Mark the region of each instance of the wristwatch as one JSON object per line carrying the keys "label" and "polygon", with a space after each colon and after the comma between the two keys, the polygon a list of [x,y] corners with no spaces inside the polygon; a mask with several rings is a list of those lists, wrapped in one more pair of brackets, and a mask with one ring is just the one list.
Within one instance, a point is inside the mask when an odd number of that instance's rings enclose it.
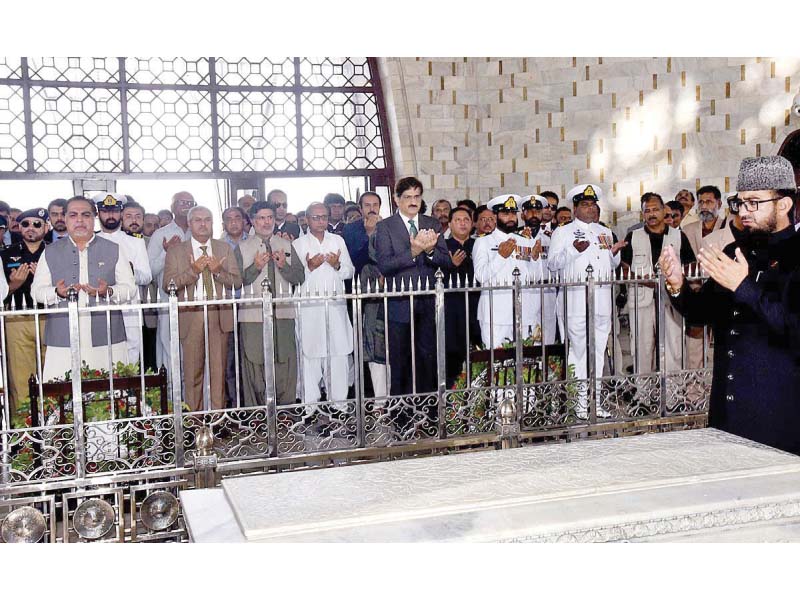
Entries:
{"label": "wristwatch", "polygon": [[678,289],[674,288],[668,281],[665,284],[666,289],[668,293],[671,297],[677,297],[681,294],[682,288],[682,287],[676,288]]}

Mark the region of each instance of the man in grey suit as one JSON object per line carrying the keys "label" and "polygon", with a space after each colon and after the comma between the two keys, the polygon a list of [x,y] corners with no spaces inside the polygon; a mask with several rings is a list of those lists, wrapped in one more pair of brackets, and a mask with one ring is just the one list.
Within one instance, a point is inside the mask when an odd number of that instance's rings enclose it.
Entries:
{"label": "man in grey suit", "polygon": [[[246,286],[253,285],[254,295],[260,295],[262,280],[268,279],[274,296],[279,297],[291,296],[292,286],[303,283],[305,276],[304,268],[290,242],[274,234],[276,206],[269,201],[257,201],[252,206],[249,214],[255,233],[239,244],[234,253]],[[239,310],[239,319],[243,351],[242,356],[243,402],[245,406],[263,405],[265,392],[262,308],[260,304],[242,304]],[[295,304],[275,304],[274,317],[275,391],[278,405],[292,404],[296,401],[297,355],[295,336]]]}
{"label": "man in grey suit", "polygon": [[[421,182],[412,176],[397,181],[394,191],[399,210],[392,216],[376,224],[375,243],[378,268],[385,277],[388,290],[398,290],[402,284],[406,290],[416,289],[420,281],[433,290],[436,270],[441,267],[446,273],[453,265],[437,220],[419,213],[422,202],[423,187]],[[432,295],[415,296],[413,316],[408,298],[389,298],[388,303],[388,335],[391,378],[390,395],[408,394],[413,392],[411,330],[413,321],[417,394],[436,390],[436,335],[434,299]]]}

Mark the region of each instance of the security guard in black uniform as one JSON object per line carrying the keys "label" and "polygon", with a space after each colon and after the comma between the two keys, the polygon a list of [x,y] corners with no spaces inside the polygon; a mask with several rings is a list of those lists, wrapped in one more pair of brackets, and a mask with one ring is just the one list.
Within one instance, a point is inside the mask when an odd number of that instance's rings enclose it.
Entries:
{"label": "security guard in black uniform", "polygon": [[733,202],[741,217],[746,234],[723,249],[712,247],[699,253],[700,265],[711,278],[698,290],[691,290],[683,277],[680,261],[670,246],[662,252],[660,263],[667,280],[667,290],[674,305],[692,324],[712,324],[716,341],[709,421],[711,426],[795,454],[800,454],[800,280],[800,240],[790,219],[797,194],[792,164],[783,157],[746,158],[741,165],[737,182],[738,200]]}
{"label": "security guard in black uniform", "polygon": [[[5,311],[30,309],[43,306],[34,303],[31,294],[31,286],[38,262],[45,249],[44,238],[48,231],[48,212],[43,208],[33,208],[22,213],[15,219],[19,222],[22,241],[5,247],[0,253],[4,275],[8,283],[9,295],[3,299]],[[9,377],[9,398],[12,412],[18,407],[23,405],[27,406],[29,377],[38,375],[36,347],[37,339],[35,319],[32,315],[9,315],[5,319]],[[45,319],[39,318],[39,343],[43,340],[43,326]],[[42,345],[40,358],[43,364],[46,349]]]}

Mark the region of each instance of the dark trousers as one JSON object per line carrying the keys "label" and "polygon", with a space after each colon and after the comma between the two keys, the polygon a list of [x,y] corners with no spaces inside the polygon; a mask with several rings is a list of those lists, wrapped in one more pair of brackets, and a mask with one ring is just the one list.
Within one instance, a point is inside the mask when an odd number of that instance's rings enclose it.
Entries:
{"label": "dark trousers", "polygon": [[[412,394],[412,363],[411,324],[389,321],[388,335],[391,375],[390,395]],[[416,370],[416,393],[423,393],[436,391],[437,387],[436,348],[436,334],[434,318],[430,314],[430,319],[422,318],[417,318],[414,328],[414,358]]]}
{"label": "dark trousers", "polygon": [[466,349],[455,350],[451,351],[448,349],[446,356],[446,388],[451,389],[459,375],[463,372],[466,358]]}
{"label": "dark trousers", "polygon": [[[433,311],[415,311],[414,336],[414,362],[416,370],[416,392],[419,394],[435,392],[437,388],[436,337],[435,319]],[[389,321],[388,332],[389,354],[391,373],[390,394],[394,396],[412,394],[412,361],[411,324]],[[403,429],[412,419],[412,408],[400,405],[391,417]],[[438,411],[436,402],[425,401],[424,410],[428,424],[436,423]]]}
{"label": "dark trousers", "polygon": [[142,341],[145,369],[152,369],[152,371],[157,373],[161,365],[157,365],[156,356],[157,329],[144,326],[142,328]]}

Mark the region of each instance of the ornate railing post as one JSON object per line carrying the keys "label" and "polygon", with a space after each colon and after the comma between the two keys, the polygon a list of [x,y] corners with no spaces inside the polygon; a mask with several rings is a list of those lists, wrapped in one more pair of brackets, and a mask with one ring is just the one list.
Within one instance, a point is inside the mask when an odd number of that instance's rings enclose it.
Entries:
{"label": "ornate railing post", "polygon": [[[68,317],[70,338],[72,395],[73,421],[76,468],[76,478],[80,479],[86,476],[86,465],[87,461],[82,392],[81,350],[80,329],[78,307],[78,292],[75,288],[70,287],[67,294],[68,306]],[[108,343],[112,343],[109,338]]]}
{"label": "ornate railing post", "polygon": [[445,328],[445,309],[444,276],[442,269],[437,269],[435,276],[435,317],[437,348],[436,360],[437,364],[437,377],[438,435],[439,439],[444,439],[446,435],[446,391]]}
{"label": "ornate railing post", "polygon": [[524,333],[522,330],[522,317],[521,272],[517,266],[512,272],[513,279],[514,315],[515,347],[515,378],[516,396],[517,400],[515,404],[516,410],[515,420],[519,423],[521,423],[525,409],[523,397],[524,391]]}
{"label": "ornate railing post", "polygon": [[515,402],[510,398],[504,398],[498,405],[496,426],[497,426],[501,449],[506,449],[519,447],[520,422],[518,419],[518,410]]}
{"label": "ornate railing post", "polygon": [[666,289],[666,282],[664,274],[662,273],[660,264],[656,264],[657,288],[656,300],[657,318],[658,346],[659,368],[660,416],[666,416],[667,392],[666,335],[667,319],[666,311],[669,300]]}
{"label": "ornate railing post", "polygon": [[595,306],[595,296],[596,292],[595,285],[594,270],[591,264],[586,267],[587,283],[587,297],[586,316],[587,338],[587,369],[589,413],[590,423],[596,423],[597,419],[597,395],[596,382],[597,378],[596,365]]}
{"label": "ornate railing post", "polygon": [[181,360],[181,350],[179,334],[178,307],[177,287],[173,279],[168,285],[169,303],[168,311],[170,338],[170,370],[175,441],[176,461],[176,467],[183,467],[185,463],[185,456],[182,407],[182,383]]}
{"label": "ornate railing post", "polygon": [[265,397],[268,425],[269,450],[270,456],[278,456],[277,406],[276,399],[274,362],[275,358],[274,347],[274,325],[273,296],[269,280],[266,276],[261,282],[263,347],[264,365]]}
{"label": "ornate railing post", "polygon": [[212,428],[209,426],[202,426],[197,434],[196,443],[196,450],[193,462],[193,468],[195,476],[195,487],[199,489],[202,488],[213,488],[216,484],[216,477],[217,457],[213,451],[214,439]]}

